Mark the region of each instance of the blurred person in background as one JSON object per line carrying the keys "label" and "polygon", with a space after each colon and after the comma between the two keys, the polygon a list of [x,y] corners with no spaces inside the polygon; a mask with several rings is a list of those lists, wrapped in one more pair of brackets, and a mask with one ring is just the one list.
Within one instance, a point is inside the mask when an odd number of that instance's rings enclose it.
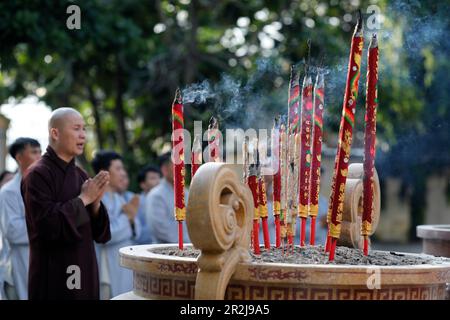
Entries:
{"label": "blurred person in background", "polygon": [[0,175],[0,189],[1,189],[3,185],[10,181],[14,177],[14,173],[11,172],[7,170],[4,170]]}
{"label": "blurred person in background", "polygon": [[29,243],[26,224],[24,204],[20,189],[21,180],[23,175],[31,165],[41,157],[41,148],[39,142],[33,138],[22,137],[15,140],[8,149],[11,156],[18,163],[18,172],[14,175],[13,179],[6,183],[0,191],[0,233],[2,240],[2,245],[0,255],[0,291],[4,291],[2,295],[5,299],[12,300],[20,299],[25,301],[28,297],[28,278],[29,256]]}
{"label": "blurred person in background", "polygon": [[[173,164],[171,158],[171,152],[167,152],[159,157],[158,161],[163,178],[162,178],[160,183],[155,187],[146,195],[145,204],[145,214],[147,224],[150,228],[154,243],[178,243],[178,223],[175,219],[174,212],[174,193]],[[190,242],[187,230],[186,223],[183,223],[183,239],[185,243]],[[185,199],[188,200],[188,194],[186,189],[185,192]]]}
{"label": "blurred person in background", "polygon": [[128,178],[120,155],[113,151],[98,151],[92,161],[92,167],[96,173],[102,170],[109,172],[110,178],[110,183],[102,199],[108,211],[110,221],[111,239],[108,243],[96,245],[97,258],[99,263],[100,285],[100,299],[110,299],[121,294],[132,290],[132,271],[120,266],[119,248],[133,245],[141,233],[141,226],[137,217],[137,213],[139,205],[139,196],[133,196],[128,203],[123,195],[128,185]]}
{"label": "blurred person in background", "polygon": [[153,241],[150,228],[147,224],[145,213],[145,198],[148,193],[155,187],[160,183],[161,177],[161,173],[159,169],[155,166],[151,165],[147,165],[140,170],[138,174],[137,179],[141,192],[139,196],[139,203],[138,218],[141,223],[142,229],[141,236],[137,240],[137,244],[149,244],[153,243]]}

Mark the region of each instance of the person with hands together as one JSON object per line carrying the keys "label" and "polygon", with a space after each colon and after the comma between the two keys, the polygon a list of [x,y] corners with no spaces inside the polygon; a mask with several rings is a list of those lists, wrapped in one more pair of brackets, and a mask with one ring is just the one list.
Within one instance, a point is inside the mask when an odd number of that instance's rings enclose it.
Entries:
{"label": "person with hands together", "polygon": [[73,108],[59,108],[52,112],[49,122],[49,145],[43,157],[33,164],[24,175],[21,184],[21,191],[24,202],[27,228],[30,245],[30,256],[28,280],[28,298],[34,300],[48,300],[99,299],[99,278],[94,243],[107,243],[111,238],[110,223],[108,213],[101,201],[102,196],[109,184],[109,174],[102,172],[90,180],[85,171],[75,164],[75,158],[83,153],[86,140],[85,122],[80,113]]}
{"label": "person with hands together", "polygon": [[100,244],[96,245],[97,258],[99,262],[100,286],[100,299],[109,299],[132,290],[133,284],[133,275],[131,270],[121,267],[120,262],[119,250],[124,247],[134,245],[142,230],[141,225],[137,217],[138,207],[139,203],[135,200],[127,201],[121,193],[126,181],[127,175],[120,155],[113,151],[102,150],[97,152],[92,162],[93,171],[99,174],[103,170],[109,172],[109,183],[105,191],[101,200],[105,205],[109,215],[111,234],[111,241],[106,244]]}

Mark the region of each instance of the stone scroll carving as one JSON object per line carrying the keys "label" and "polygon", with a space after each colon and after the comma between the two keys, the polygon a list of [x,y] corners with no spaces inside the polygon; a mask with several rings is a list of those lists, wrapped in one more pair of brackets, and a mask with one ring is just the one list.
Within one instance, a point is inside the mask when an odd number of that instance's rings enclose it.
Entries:
{"label": "stone scroll carving", "polygon": [[[361,236],[362,210],[363,182],[364,172],[362,163],[349,164],[349,170],[346,183],[344,205],[344,209],[341,227],[341,235],[338,244],[339,245],[363,249],[363,237]],[[372,235],[375,231],[379,222],[380,210],[380,185],[376,169],[374,172],[374,208],[372,216]]]}
{"label": "stone scroll carving", "polygon": [[187,209],[187,227],[193,246],[202,251],[197,261],[199,269],[196,280],[195,289],[195,299],[224,299],[225,292],[229,281],[235,271],[237,264],[250,259],[249,252],[253,203],[251,191],[240,180],[230,164],[209,162],[202,165],[198,170],[191,183]]}

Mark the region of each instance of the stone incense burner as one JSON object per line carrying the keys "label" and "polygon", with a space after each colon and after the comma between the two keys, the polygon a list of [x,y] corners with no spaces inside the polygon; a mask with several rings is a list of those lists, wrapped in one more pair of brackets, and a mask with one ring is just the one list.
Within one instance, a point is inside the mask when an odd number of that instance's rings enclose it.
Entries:
{"label": "stone incense burner", "polygon": [[[260,299],[348,299],[352,300],[365,299],[444,299],[446,295],[446,283],[450,281],[450,262],[402,266],[342,265],[325,263],[321,264],[298,264],[278,262],[274,263],[252,261],[249,251],[253,205],[251,192],[240,180],[230,165],[222,163],[206,163],[199,168],[192,182],[188,202],[186,223],[193,246],[201,251],[199,258],[172,256],[158,253],[162,248],[175,246],[175,244],[149,245],[127,247],[120,249],[121,265],[134,271],[134,290],[116,298],[121,299],[224,299],[237,300]],[[337,244],[359,248],[362,241],[360,236],[362,183],[362,164],[354,164],[349,167],[349,173],[346,186],[344,211],[341,241]],[[377,177],[375,174],[375,207],[373,219],[373,232],[378,224],[380,208],[380,190]],[[378,285],[373,288],[370,284],[370,279],[376,271],[378,278]]]}
{"label": "stone incense burner", "polygon": [[450,225],[422,225],[417,227],[417,237],[422,238],[423,246],[423,252],[427,254],[431,254],[437,256],[450,257]]}

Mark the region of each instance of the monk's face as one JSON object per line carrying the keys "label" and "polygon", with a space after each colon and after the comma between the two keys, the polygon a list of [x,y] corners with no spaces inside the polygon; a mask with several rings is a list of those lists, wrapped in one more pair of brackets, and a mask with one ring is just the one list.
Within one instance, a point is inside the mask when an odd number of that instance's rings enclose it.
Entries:
{"label": "monk's face", "polygon": [[52,137],[57,145],[59,150],[66,155],[71,157],[80,156],[83,152],[84,146],[86,138],[86,131],[84,119],[77,113],[69,113],[61,120],[61,124],[56,128],[51,130]]}

